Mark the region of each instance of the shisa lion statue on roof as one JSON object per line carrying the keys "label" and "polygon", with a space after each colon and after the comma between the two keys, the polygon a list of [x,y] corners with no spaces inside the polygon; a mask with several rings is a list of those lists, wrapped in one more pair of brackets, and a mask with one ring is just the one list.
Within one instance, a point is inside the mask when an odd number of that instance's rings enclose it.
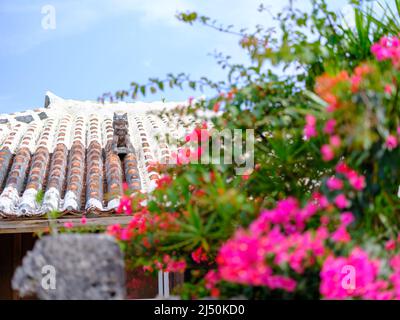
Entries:
{"label": "shisa lion statue on roof", "polygon": [[121,113],[114,113],[113,119],[113,123],[114,135],[112,145],[112,150],[117,154],[121,155],[129,153],[134,152],[133,146],[130,141],[130,139],[127,113],[119,114]]}

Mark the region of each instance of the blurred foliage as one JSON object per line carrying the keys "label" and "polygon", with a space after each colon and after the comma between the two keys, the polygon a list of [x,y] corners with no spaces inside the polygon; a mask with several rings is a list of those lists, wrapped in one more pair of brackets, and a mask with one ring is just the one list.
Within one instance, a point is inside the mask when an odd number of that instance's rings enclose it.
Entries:
{"label": "blurred foliage", "polygon": [[[145,214],[144,231],[131,233],[123,244],[132,266],[153,266],[155,261],[162,264],[165,255],[184,260],[188,265],[187,282],[180,292],[184,298],[202,297],[210,293],[203,286],[205,272],[215,267],[215,258],[221,245],[240,227],[247,227],[263,208],[271,208],[280,200],[293,195],[303,203],[309,199],[312,192],[319,191],[330,194],[324,185],[327,177],[335,173],[335,164],[341,159],[366,178],[366,188],[361,192],[351,192],[351,210],[358,217],[352,235],[355,243],[365,243],[369,246],[397,235],[399,228],[399,200],[397,192],[400,181],[400,171],[398,163],[400,148],[389,150],[384,145],[389,134],[395,134],[399,123],[399,71],[388,63],[377,63],[371,52],[371,46],[384,36],[397,35],[400,30],[400,1],[396,0],[394,5],[382,3],[383,13],[379,17],[371,6],[360,1],[351,1],[354,12],[354,27],[347,25],[342,15],[331,10],[325,0],[311,0],[311,11],[305,12],[297,8],[293,2],[275,17],[279,26],[278,30],[256,26],[253,31],[222,25],[208,17],[194,12],[179,13],[176,18],[190,25],[200,24],[217,31],[239,36],[239,45],[249,54],[251,65],[233,64],[229,55],[216,54],[217,64],[227,71],[226,80],[214,82],[206,77],[192,79],[187,73],[169,74],[163,79],[152,78],[145,84],[132,82],[129,89],[103,95],[99,100],[132,98],[164,90],[188,87],[194,89],[211,88],[217,92],[213,98],[197,101],[186,111],[196,116],[200,123],[199,110],[217,111],[212,120],[215,129],[255,129],[255,169],[250,175],[236,176],[235,165],[195,164],[157,168],[168,180],[148,196],[135,194],[131,209],[142,213],[134,217],[135,227]],[[330,138],[323,134],[323,125],[333,114],[326,111],[329,102],[315,91],[322,76],[328,78],[345,72],[351,76],[355,69],[366,61],[373,70],[363,77],[361,87],[354,92],[350,87],[351,81],[338,82],[331,86],[331,93],[344,105],[333,113],[342,143],[333,160],[324,162],[321,158],[321,148]],[[224,283],[221,295],[227,297],[242,295],[251,298],[286,298],[287,294],[262,288]],[[309,269],[293,298],[318,298],[318,270]],[[305,115],[313,115],[317,121],[319,136],[304,140]],[[199,247],[207,254],[207,262],[195,263],[190,255]],[[393,94],[388,94],[385,88],[388,84],[393,86]],[[163,228],[160,223],[173,216]],[[259,11],[268,11],[266,7],[260,6]],[[147,201],[145,207],[139,203],[143,200]]]}

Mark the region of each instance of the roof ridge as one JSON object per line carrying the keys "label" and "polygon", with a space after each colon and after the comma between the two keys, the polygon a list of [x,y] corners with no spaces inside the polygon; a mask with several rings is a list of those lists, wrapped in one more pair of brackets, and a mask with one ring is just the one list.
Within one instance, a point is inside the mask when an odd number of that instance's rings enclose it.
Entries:
{"label": "roof ridge", "polygon": [[[93,104],[99,106],[109,107],[110,106],[119,106],[117,105],[123,106],[128,105],[143,104],[148,106],[155,105],[161,105],[170,106],[174,105],[176,107],[177,105],[186,106],[188,105],[189,100],[173,101],[156,100],[152,101],[133,101],[129,102],[125,101],[115,101],[111,102],[109,101],[101,102],[94,100],[90,100],[86,99],[86,100],[75,99],[63,98],[57,95],[50,91],[45,91],[45,108],[50,108],[51,104],[55,104],[65,102],[75,102]],[[203,97],[199,97],[199,100],[205,98]]]}

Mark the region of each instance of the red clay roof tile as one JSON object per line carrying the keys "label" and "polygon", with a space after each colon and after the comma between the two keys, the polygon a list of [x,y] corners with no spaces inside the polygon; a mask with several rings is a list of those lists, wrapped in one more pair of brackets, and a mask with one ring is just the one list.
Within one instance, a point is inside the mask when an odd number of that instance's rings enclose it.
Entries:
{"label": "red clay roof tile", "polygon": [[[86,101],[64,100],[49,93],[48,100],[50,104],[46,107],[20,113],[0,116],[7,121],[0,122],[0,216],[25,216],[42,215],[51,210],[78,212],[94,209],[107,212],[116,208],[122,192],[122,185],[125,181],[131,190],[151,191],[160,175],[154,171],[152,164],[156,161],[168,161],[171,154],[171,149],[167,142],[166,136],[182,137],[192,124],[190,119],[181,120],[178,116],[172,119],[159,112],[164,109],[177,107],[178,103],[123,103],[103,104]],[[112,144],[115,137],[113,118],[114,113],[127,113],[127,145],[123,154],[117,154]],[[36,197],[40,191],[44,193],[43,201],[39,204]]]}

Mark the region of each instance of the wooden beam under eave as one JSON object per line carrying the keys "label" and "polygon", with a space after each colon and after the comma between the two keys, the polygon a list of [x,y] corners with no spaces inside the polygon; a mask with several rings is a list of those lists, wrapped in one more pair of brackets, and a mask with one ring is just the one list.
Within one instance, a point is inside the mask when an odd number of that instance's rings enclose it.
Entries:
{"label": "wooden beam under eave", "polygon": [[[45,219],[29,220],[0,220],[0,234],[30,233],[35,232],[45,232],[49,230],[50,224],[49,220]],[[72,222],[75,227],[83,227],[81,228],[90,227],[106,227],[110,225],[115,224],[127,225],[132,217],[130,216],[113,216],[111,217],[103,217],[87,218],[85,224],[81,224],[81,218],[71,217],[73,218],[65,218],[53,220],[56,226],[63,229],[65,222]]]}

